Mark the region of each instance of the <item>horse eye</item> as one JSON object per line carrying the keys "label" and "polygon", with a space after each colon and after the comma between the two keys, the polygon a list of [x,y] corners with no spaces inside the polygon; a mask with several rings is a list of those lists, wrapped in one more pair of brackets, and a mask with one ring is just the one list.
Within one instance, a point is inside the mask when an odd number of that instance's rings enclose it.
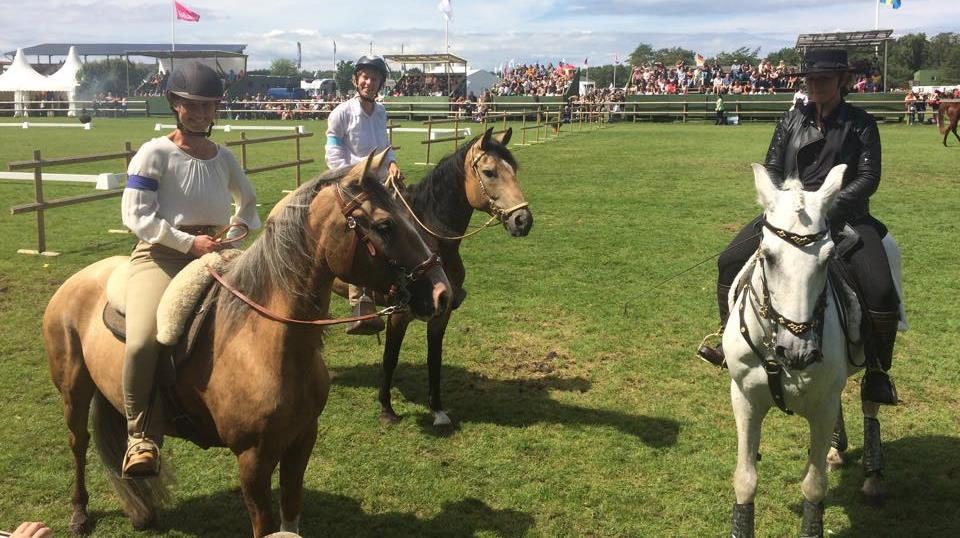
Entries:
{"label": "horse eye", "polygon": [[496,177],[495,171],[491,170],[483,170],[483,173],[487,178],[492,179]]}
{"label": "horse eye", "polygon": [[393,227],[393,223],[388,220],[379,222],[374,225],[374,230],[379,234],[384,236],[389,235],[392,231]]}

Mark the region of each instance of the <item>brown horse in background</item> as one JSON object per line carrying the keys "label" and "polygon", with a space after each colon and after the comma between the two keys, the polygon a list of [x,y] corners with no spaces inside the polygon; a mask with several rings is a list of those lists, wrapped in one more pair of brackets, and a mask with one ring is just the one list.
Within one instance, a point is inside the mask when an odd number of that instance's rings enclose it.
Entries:
{"label": "brown horse in background", "polygon": [[[941,102],[938,112],[939,128],[941,134],[943,134],[943,144],[946,148],[948,135],[951,131],[960,142],[960,134],[958,134],[958,123],[960,123],[960,101],[954,102]],[[949,125],[945,120],[949,120]]]}
{"label": "brown horse in background", "polygon": [[[238,457],[241,491],[251,518],[253,535],[257,537],[276,531],[271,504],[271,476],[279,463],[282,529],[298,533],[303,499],[303,476],[317,437],[317,423],[329,393],[329,376],[321,355],[323,327],[315,325],[273,321],[253,310],[237,296],[220,287],[211,319],[207,319],[192,355],[177,371],[176,394],[188,414],[193,418],[199,439],[212,446],[226,446]],[[429,316],[448,310],[449,283],[438,264],[423,265],[434,257],[409,218],[375,178],[386,152],[369,157],[351,169],[332,172],[299,187],[271,217],[259,238],[234,261],[224,279],[255,302],[284,318],[326,319],[334,276],[383,292],[424,275],[409,288],[415,314]],[[121,381],[124,346],[102,322],[107,279],[127,258],[119,255],[93,264],[70,277],[52,297],[44,314],[43,331],[53,381],[61,393],[76,470],[70,527],[73,534],[89,533],[93,527],[87,513],[88,494],[85,485],[85,462],[90,436],[86,427],[93,398],[94,438],[113,485],[135,527],[140,528],[154,524],[157,503],[164,499],[168,465],[157,478],[124,480],[118,478],[126,440]],[[173,423],[164,425],[168,435],[180,436]],[[402,268],[424,268],[411,273]]]}
{"label": "brown horse in background", "polygon": [[[491,215],[489,223],[499,221],[512,237],[526,236],[532,227],[533,217],[517,178],[518,163],[507,147],[512,134],[512,128],[494,136],[492,128],[445,157],[419,183],[401,188],[404,202],[412,209],[423,237],[441,257],[444,269],[453,286],[453,309],[459,307],[466,295],[463,285],[466,273],[459,249],[475,210]],[[381,407],[380,421],[384,423],[394,423],[400,420],[391,404],[391,386],[406,330],[413,317],[408,313],[392,314],[388,320],[382,361],[383,371],[378,397]],[[446,312],[427,321],[428,404],[436,426],[449,426],[450,420],[442,405],[440,386],[444,334],[452,312]],[[336,282],[335,293],[346,297],[347,287],[343,282]]]}

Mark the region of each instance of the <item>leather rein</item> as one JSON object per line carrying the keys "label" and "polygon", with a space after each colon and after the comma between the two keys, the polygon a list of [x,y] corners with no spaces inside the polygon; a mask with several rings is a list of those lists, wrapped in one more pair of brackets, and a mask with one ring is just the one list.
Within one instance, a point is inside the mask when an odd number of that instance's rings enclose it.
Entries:
{"label": "leather rein", "polygon": [[457,236],[446,236],[435,232],[420,220],[402,193],[402,183],[395,181],[387,181],[398,197],[420,227],[434,237],[444,240],[461,240],[472,236],[491,226],[495,221],[504,222],[509,215],[518,210],[529,206],[529,202],[523,202],[512,207],[504,209],[499,207],[488,191],[478,167],[478,162],[487,152],[481,151],[473,160],[471,165],[478,182],[481,191],[486,198],[490,209],[491,217],[483,224],[471,232]]}
{"label": "leather rein", "polygon": [[[360,316],[331,319],[303,320],[285,317],[259,304],[227,282],[225,278],[210,266],[205,267],[219,284],[257,312],[268,319],[279,322],[292,325],[328,326],[366,320],[405,311],[410,299],[407,285],[419,279],[431,269],[441,265],[440,256],[435,253],[419,264],[409,273],[393,259],[387,259],[388,264],[400,270],[398,282],[392,285],[387,295],[387,299],[397,299],[396,304],[381,309],[374,313]],[[344,200],[345,193],[340,185],[336,184],[336,196],[337,202],[347,222],[347,228],[355,232],[349,248],[349,259],[353,260],[358,242],[362,241],[371,257],[377,256],[377,250],[367,234],[361,232],[359,225],[353,215],[370,196],[365,192],[350,198],[348,202]],[[221,238],[228,231],[229,227],[217,233],[217,238]],[[240,238],[231,240],[236,241],[246,236],[245,232]]]}
{"label": "leather rein", "polygon": [[[744,295],[738,306],[740,334],[755,355],[762,361],[772,398],[780,410],[789,415],[794,414],[787,407],[784,399],[782,381],[784,364],[774,359],[775,341],[778,327],[785,328],[797,337],[814,329],[822,335],[824,314],[826,307],[827,283],[820,293],[811,319],[804,322],[797,322],[782,315],[773,305],[767,284],[764,259],[759,248],[754,256],[754,268],[741,277],[736,296]],[[794,246],[800,248],[822,240],[829,232],[825,230],[814,234],[804,235],[796,234],[771,225],[764,216],[761,224],[780,238]],[[756,318],[765,322],[773,328],[769,331],[760,323],[763,334],[758,345],[751,336],[745,318],[746,303],[749,302]],[[761,290],[758,292],[751,282],[756,267],[760,268]],[[801,370],[813,362],[812,360],[797,366]]]}

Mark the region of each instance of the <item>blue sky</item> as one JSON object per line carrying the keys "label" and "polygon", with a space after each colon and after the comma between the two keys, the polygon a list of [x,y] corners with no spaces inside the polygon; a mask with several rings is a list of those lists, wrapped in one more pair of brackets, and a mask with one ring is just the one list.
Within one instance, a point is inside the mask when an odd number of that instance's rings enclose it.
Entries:
{"label": "blue sky", "polygon": [[[693,0],[452,0],[454,18],[450,25],[450,52],[466,58],[474,67],[493,68],[505,61],[555,61],[562,59],[578,64],[588,57],[590,65],[610,64],[616,55],[623,59],[642,41],[657,47],[682,46],[708,55],[741,46],[760,47],[763,54],[794,44],[798,33],[873,29],[876,0],[841,0],[820,2],[820,8],[798,0],[777,0],[729,2]],[[290,0],[181,0],[183,4],[202,15],[200,23],[176,23],[177,42],[246,43],[250,68],[266,67],[275,58],[296,58],[296,41],[303,42],[303,68],[329,68],[333,60],[332,41],[336,40],[338,58],[354,58],[369,51],[371,41],[376,54],[442,52],[444,45],[444,20],[437,7],[439,0],[364,0],[359,2]],[[0,43],[2,52],[45,42],[169,42],[171,38],[171,0],[0,0],[0,12],[4,13]],[[904,0],[900,10],[880,5],[880,28],[893,28],[896,35],[912,32],[935,33],[960,29],[960,0]]]}

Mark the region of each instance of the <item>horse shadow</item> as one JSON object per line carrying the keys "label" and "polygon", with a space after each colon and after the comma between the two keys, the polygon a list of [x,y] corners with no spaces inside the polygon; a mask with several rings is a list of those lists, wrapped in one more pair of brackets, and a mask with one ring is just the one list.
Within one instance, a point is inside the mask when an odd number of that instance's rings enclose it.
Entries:
{"label": "horse shadow", "polygon": [[903,438],[884,443],[886,501],[880,506],[871,505],[864,500],[860,491],[863,480],[860,449],[848,451],[848,462],[840,471],[839,485],[831,492],[833,504],[841,506],[849,518],[850,528],[833,534],[838,537],[883,536],[939,537],[948,536],[960,536],[960,513],[956,509],[960,493],[960,438],[935,435]]}
{"label": "horse shadow", "polygon": [[[523,427],[541,423],[611,427],[638,438],[646,445],[657,448],[669,447],[676,444],[680,426],[674,419],[629,414],[601,409],[594,409],[565,404],[549,398],[549,393],[556,390],[585,392],[591,388],[591,382],[581,377],[567,378],[552,376],[534,378],[503,380],[493,379],[458,366],[443,365],[443,391],[445,407],[449,409],[454,423],[450,428],[435,428],[430,414],[421,414],[417,422],[426,434],[440,436],[447,436],[458,430],[461,423],[488,423],[502,426]],[[394,387],[407,401],[426,403],[427,399],[427,365],[407,365],[397,369],[394,379]],[[375,391],[379,386],[380,370],[379,365],[360,365],[347,368],[331,369],[332,384],[351,387],[368,387]]]}
{"label": "horse shadow", "polygon": [[[300,528],[304,536],[396,537],[412,536],[472,536],[486,533],[506,537],[517,537],[526,535],[536,521],[530,514],[510,509],[495,509],[478,499],[469,497],[456,501],[442,502],[439,513],[431,517],[421,518],[414,513],[393,512],[367,513],[359,500],[342,495],[320,492],[307,489],[304,493],[304,507]],[[210,495],[188,499],[159,514],[159,526],[156,531],[162,533],[173,531],[193,536],[245,536],[250,534],[250,525],[239,487]],[[274,490],[274,499],[279,498],[279,492]],[[279,518],[276,508],[274,516]]]}

